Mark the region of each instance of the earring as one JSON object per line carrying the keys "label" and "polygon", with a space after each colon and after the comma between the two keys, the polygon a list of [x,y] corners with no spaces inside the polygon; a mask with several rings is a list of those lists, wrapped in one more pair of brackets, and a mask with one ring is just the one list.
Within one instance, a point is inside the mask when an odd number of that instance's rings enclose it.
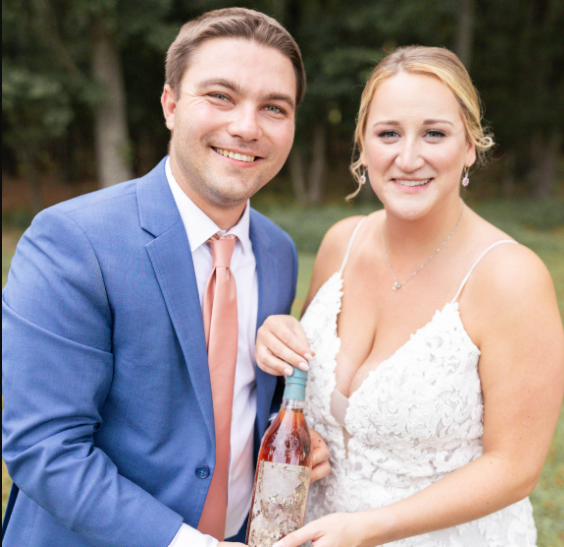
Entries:
{"label": "earring", "polygon": [[464,176],[462,181],[462,185],[465,187],[467,187],[469,183],[469,177],[468,175],[469,169],[466,165],[464,168]]}
{"label": "earring", "polygon": [[364,170],[360,176],[359,178],[359,182],[360,186],[364,185],[366,182],[366,168],[364,168]]}

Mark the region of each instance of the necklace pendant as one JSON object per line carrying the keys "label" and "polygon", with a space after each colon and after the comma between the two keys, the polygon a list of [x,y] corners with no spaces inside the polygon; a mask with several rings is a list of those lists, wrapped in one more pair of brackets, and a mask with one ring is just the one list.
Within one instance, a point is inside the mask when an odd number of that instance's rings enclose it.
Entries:
{"label": "necklace pendant", "polygon": [[392,287],[392,290],[396,291],[397,290],[402,286],[398,283],[396,281]]}

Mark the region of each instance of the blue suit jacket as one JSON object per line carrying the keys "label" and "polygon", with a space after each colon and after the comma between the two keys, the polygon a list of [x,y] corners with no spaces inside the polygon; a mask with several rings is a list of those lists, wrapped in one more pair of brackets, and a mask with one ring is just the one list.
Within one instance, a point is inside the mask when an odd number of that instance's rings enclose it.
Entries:
{"label": "blue suit jacket", "polygon": [[[187,234],[166,179],[163,161],[145,177],[60,204],[39,214],[20,241],[3,296],[3,387],[5,406],[3,421],[4,458],[15,484],[5,521],[4,547],[110,547],[168,547],[182,522],[197,527],[215,464],[213,407],[201,311]],[[295,294],[297,256],[289,236],[256,211],[251,211],[250,235],[257,264],[259,288],[258,327],[271,314],[288,313]],[[277,379],[257,370],[257,416],[255,426],[255,449],[267,426],[277,385]]]}

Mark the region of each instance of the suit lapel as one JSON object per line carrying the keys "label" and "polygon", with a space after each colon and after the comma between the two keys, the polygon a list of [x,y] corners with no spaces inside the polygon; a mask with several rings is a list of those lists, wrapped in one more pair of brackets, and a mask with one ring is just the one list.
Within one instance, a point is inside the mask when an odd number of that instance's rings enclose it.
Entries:
{"label": "suit lapel", "polygon": [[[261,326],[268,316],[277,313],[277,300],[278,274],[277,259],[270,249],[270,238],[261,225],[259,216],[251,209],[250,230],[250,236],[257,265],[258,285],[258,306],[257,329]],[[277,381],[276,377],[264,372],[257,367],[257,426],[259,432],[263,432],[266,428],[269,418],[271,402],[273,397]]]}
{"label": "suit lapel", "polygon": [[151,261],[184,356],[197,400],[212,442],[215,443],[213,404],[202,315],[191,251],[186,231],[166,178],[163,160],[152,172],[138,182],[137,191],[141,226],[156,238],[145,246]]}

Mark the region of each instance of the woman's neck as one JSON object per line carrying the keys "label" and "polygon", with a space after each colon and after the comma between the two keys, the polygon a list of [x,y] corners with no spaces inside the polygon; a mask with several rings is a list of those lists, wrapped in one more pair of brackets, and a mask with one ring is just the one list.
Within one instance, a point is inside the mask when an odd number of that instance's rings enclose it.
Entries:
{"label": "woman's neck", "polygon": [[465,207],[461,199],[457,199],[456,206],[451,204],[445,205],[442,209],[413,220],[408,220],[386,212],[383,227],[383,235],[387,252],[390,257],[396,257],[401,262],[411,262],[416,258],[424,259],[437,250],[449,236],[453,237],[460,227],[459,222],[463,222],[461,216]]}

